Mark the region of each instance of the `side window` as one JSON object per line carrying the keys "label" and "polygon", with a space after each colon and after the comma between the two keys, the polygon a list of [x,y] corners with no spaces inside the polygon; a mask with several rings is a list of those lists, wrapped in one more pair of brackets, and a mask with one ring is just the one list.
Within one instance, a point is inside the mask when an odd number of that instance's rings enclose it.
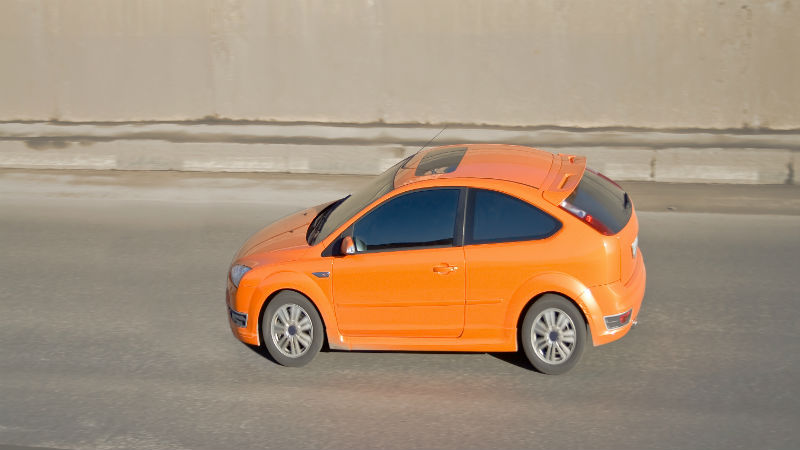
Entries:
{"label": "side window", "polygon": [[551,236],[561,228],[561,223],[556,219],[530,204],[514,197],[498,192],[479,189],[470,189],[465,244],[473,244],[518,241],[542,239]]}
{"label": "side window", "polygon": [[358,251],[366,251],[413,248],[431,246],[453,246],[455,225],[459,199],[460,189],[451,189],[445,188],[419,191],[403,194],[384,203],[363,217],[353,227],[353,237]]}

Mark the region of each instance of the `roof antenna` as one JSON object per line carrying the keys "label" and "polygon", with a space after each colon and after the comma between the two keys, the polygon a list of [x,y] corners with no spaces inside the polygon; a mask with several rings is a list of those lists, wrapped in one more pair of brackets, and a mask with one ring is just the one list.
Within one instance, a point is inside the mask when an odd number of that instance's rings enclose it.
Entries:
{"label": "roof antenna", "polygon": [[432,143],[447,127],[447,125],[445,125],[438,133],[420,148],[417,152],[418,153]]}
{"label": "roof antenna", "polygon": [[[440,131],[421,147],[415,152],[415,156],[417,154],[424,149],[434,141],[447,127],[447,125],[445,125]],[[409,168],[408,164],[413,158],[413,156],[410,156],[406,162],[404,163],[403,168]]]}

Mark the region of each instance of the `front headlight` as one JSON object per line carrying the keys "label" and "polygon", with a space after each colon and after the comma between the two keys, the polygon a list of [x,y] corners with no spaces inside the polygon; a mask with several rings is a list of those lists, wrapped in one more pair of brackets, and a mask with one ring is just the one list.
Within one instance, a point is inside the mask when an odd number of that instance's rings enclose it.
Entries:
{"label": "front headlight", "polygon": [[230,273],[230,277],[232,282],[237,289],[242,278],[247,272],[251,270],[251,268],[247,266],[237,264],[231,267]]}

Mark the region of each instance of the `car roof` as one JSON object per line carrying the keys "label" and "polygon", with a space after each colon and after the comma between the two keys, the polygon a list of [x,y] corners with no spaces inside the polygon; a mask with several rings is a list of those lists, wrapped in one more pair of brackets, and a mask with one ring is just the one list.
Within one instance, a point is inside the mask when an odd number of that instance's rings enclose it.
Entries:
{"label": "car roof", "polygon": [[504,180],[522,184],[541,190],[545,198],[552,203],[557,204],[564,200],[578,184],[586,166],[586,157],[562,154],[556,154],[526,146],[498,144],[469,144],[445,146],[422,150],[409,159],[397,172],[395,178],[395,188],[425,180],[441,178],[474,178]]}

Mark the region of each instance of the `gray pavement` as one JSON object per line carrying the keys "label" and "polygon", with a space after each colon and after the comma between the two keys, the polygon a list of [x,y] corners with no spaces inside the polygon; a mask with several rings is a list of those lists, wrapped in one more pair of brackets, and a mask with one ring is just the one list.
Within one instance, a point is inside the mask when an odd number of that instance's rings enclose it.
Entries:
{"label": "gray pavement", "polygon": [[228,330],[223,299],[226,270],[234,251],[257,228],[291,211],[339,196],[366,180],[361,177],[316,177],[157,173],[0,171],[0,444],[20,447],[79,448],[610,448],[797,448],[800,444],[800,402],[796,380],[800,374],[800,331],[796,255],[800,254],[800,223],[797,186],[728,187],[625,183],[640,211],[640,240],[648,270],[648,288],[639,328],[620,341],[590,350],[573,372],[557,377],[539,375],[515,354],[326,352],[303,369],[280,368],[234,339]]}

